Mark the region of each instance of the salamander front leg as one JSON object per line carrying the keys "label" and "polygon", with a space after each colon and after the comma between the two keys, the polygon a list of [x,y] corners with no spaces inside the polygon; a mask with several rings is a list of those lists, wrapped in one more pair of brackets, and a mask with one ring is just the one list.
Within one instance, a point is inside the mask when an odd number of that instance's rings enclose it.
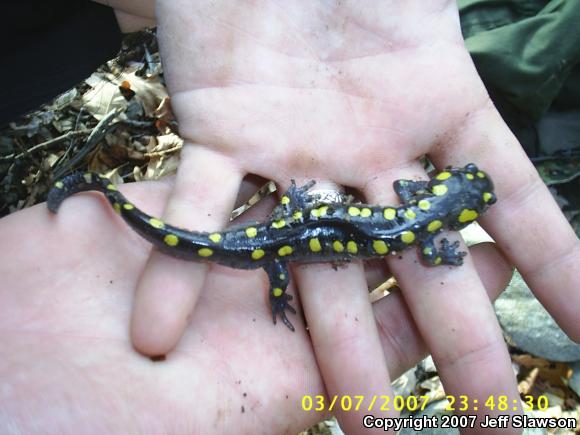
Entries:
{"label": "salamander front leg", "polygon": [[279,316],[283,322],[290,330],[295,331],[294,327],[288,319],[286,315],[286,310],[296,315],[296,310],[288,303],[293,297],[285,292],[289,282],[289,274],[287,264],[275,259],[274,261],[265,265],[264,268],[268,276],[270,285],[269,294],[270,302],[274,324],[276,324],[277,316]]}
{"label": "salamander front leg", "polygon": [[291,184],[289,188],[282,196],[279,204],[273,211],[271,215],[272,219],[278,219],[291,216],[298,210],[303,210],[313,204],[314,199],[308,194],[308,190],[315,185],[315,181],[313,180],[298,188],[294,180],[291,180]]}
{"label": "salamander front leg", "polygon": [[421,249],[421,255],[424,261],[431,265],[453,265],[458,266],[463,264],[463,257],[467,256],[466,252],[456,251],[459,246],[459,240],[451,243],[445,238],[442,239],[440,243],[440,248],[435,248],[434,237],[430,237],[420,244]]}

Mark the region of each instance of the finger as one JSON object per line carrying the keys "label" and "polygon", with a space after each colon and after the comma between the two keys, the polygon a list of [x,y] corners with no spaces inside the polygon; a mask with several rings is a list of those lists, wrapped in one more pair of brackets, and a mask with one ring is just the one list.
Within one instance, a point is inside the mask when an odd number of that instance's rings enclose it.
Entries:
{"label": "finger", "polygon": [[385,261],[381,258],[376,259],[371,259],[365,262],[364,265],[366,280],[368,287],[373,290],[380,286],[388,280],[392,275],[387,266]]}
{"label": "finger", "polygon": [[526,155],[495,109],[489,106],[470,116],[465,125],[451,138],[450,142],[433,153],[435,162],[467,163],[473,161],[490,174],[495,183],[498,201],[481,220],[486,229],[498,243],[508,259],[516,266],[536,296],[573,340],[580,341],[580,323],[577,318],[580,305],[580,293],[577,288],[580,277],[580,242]]}
{"label": "finger", "polygon": [[[458,267],[427,267],[419,263],[415,250],[408,251],[387,260],[400,285],[405,300],[420,333],[432,354],[447,393],[456,396],[465,395],[472,401],[476,400],[483,404],[488,397],[507,396],[509,401],[516,400],[519,406],[519,396],[512,370],[510,358],[491,304],[470,257],[466,257],[464,266]],[[375,202],[382,204],[394,203],[393,193],[383,187],[392,184],[394,178],[416,180],[424,177],[424,172],[419,169],[399,173],[394,177],[386,173],[374,179],[366,186],[365,193]],[[468,410],[481,418],[490,411],[480,407]]]}
{"label": "finger", "polygon": [[[156,355],[165,354],[176,345],[184,331],[203,285],[207,268],[205,264],[179,260],[163,254],[154,249],[151,254],[137,286],[133,306],[131,330],[132,341],[137,350],[148,355]],[[215,152],[200,146],[188,145],[183,148],[180,165],[174,186],[162,218],[173,225],[191,230],[208,231],[217,230],[224,227],[232,210],[242,177],[242,173],[231,160]]]}
{"label": "finger", "polygon": [[[429,350],[416,325],[400,291],[395,291],[373,304],[373,307],[391,379],[395,379],[415,365],[428,354]],[[496,247],[494,243],[482,243],[469,248],[469,254],[473,259],[476,269],[490,300],[494,301],[507,286],[513,274],[513,269]]]}
{"label": "finger", "polygon": [[[356,433],[360,431],[360,423],[365,414],[370,413],[366,410],[374,396],[392,395],[385,358],[381,347],[377,328],[368,295],[368,288],[361,262],[353,262],[335,269],[330,264],[315,264],[301,265],[295,268],[302,303],[308,323],[314,349],[329,398],[337,397],[339,404],[342,397],[362,396],[365,401],[359,411],[353,410],[343,411],[339,405],[335,407],[334,413],[347,433]],[[318,183],[316,188],[336,188],[328,183]],[[379,415],[378,406],[371,413]],[[384,415],[395,415],[394,410]],[[342,241],[345,247],[348,241]]]}

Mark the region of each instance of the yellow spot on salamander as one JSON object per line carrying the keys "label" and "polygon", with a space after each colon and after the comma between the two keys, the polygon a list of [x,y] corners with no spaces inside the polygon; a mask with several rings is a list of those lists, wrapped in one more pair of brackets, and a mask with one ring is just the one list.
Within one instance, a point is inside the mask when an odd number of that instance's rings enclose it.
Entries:
{"label": "yellow spot on salamander", "polygon": [[295,211],[293,215],[293,217],[295,220],[299,220],[303,217],[303,213],[300,211]]}
{"label": "yellow spot on salamander", "polygon": [[378,254],[383,255],[387,254],[389,249],[387,244],[382,240],[377,240],[373,241],[373,247],[374,251]]}
{"label": "yellow spot on salamander", "polygon": [[369,217],[372,215],[372,212],[370,208],[363,208],[360,213],[360,216],[364,218]]}
{"label": "yellow spot on salamander", "polygon": [[54,187],[58,189],[63,189],[64,187],[64,183],[62,181],[58,181],[54,183]]}
{"label": "yellow spot on salamander", "polygon": [[288,255],[292,254],[293,250],[292,246],[286,245],[278,249],[278,255],[282,257]]}
{"label": "yellow spot on salamander", "polygon": [[439,265],[442,261],[442,258],[438,256],[438,257],[435,258],[434,263],[435,265]]}
{"label": "yellow spot on salamander", "polygon": [[327,212],[329,207],[327,206],[322,206],[317,209],[315,209],[311,210],[311,216],[314,217],[320,217],[325,216]]}
{"label": "yellow spot on salamander", "polygon": [[424,199],[423,199],[418,202],[418,206],[421,210],[426,211],[430,209],[431,204],[428,200]]}
{"label": "yellow spot on salamander", "polygon": [[213,254],[213,250],[209,248],[202,248],[198,250],[198,254],[202,257],[208,257],[212,255]]}
{"label": "yellow spot on salamander", "polygon": [[389,220],[393,220],[396,216],[396,209],[392,208],[385,208],[383,214],[385,219]]}
{"label": "yellow spot on salamander", "polygon": [[483,198],[484,202],[488,202],[493,198],[493,194],[489,192],[484,192],[483,194]]}
{"label": "yellow spot on salamander", "polygon": [[283,290],[282,289],[277,287],[273,289],[272,294],[275,297],[279,297],[283,294]]}
{"label": "yellow spot on salamander", "polygon": [[252,259],[257,260],[261,259],[265,255],[265,251],[261,249],[255,249],[251,254]]}
{"label": "yellow spot on salamander", "polygon": [[424,255],[431,255],[433,251],[434,250],[430,247],[425,247],[422,252],[423,252]]}
{"label": "yellow spot on salamander", "polygon": [[479,171],[476,173],[477,177],[481,178],[485,178],[485,174],[481,171]]}
{"label": "yellow spot on salamander", "polygon": [[465,209],[459,214],[458,220],[461,224],[462,223],[470,222],[474,220],[478,217],[478,213],[475,210]]}
{"label": "yellow spot on salamander", "polygon": [[208,236],[208,237],[211,241],[215,243],[219,243],[220,242],[222,238],[221,234],[217,233],[213,233]]}
{"label": "yellow spot on salamander", "polygon": [[319,252],[323,249],[322,248],[321,244],[318,238],[313,238],[309,240],[309,247],[312,252]]}
{"label": "yellow spot on salamander", "polygon": [[164,242],[169,246],[175,246],[179,243],[179,239],[176,235],[172,234],[167,234],[164,238]]}
{"label": "yellow spot on salamander", "polygon": [[407,209],[404,214],[407,219],[412,219],[416,218],[416,213],[411,209]]}
{"label": "yellow spot on salamander", "polygon": [[279,275],[279,279],[283,281],[284,280],[286,279],[286,275],[284,273],[280,273]]}
{"label": "yellow spot on salamander", "polygon": [[131,210],[135,208],[133,204],[129,203],[124,203],[123,206],[124,209],[127,210]]}
{"label": "yellow spot on salamander", "polygon": [[256,237],[257,233],[257,229],[254,227],[248,227],[250,228],[246,228],[245,232],[247,236],[247,237],[251,238]]}
{"label": "yellow spot on salamander", "polygon": [[450,172],[446,171],[439,173],[435,178],[442,181],[447,179],[451,177],[452,174]]}
{"label": "yellow spot on salamander", "polygon": [[92,174],[89,172],[83,174],[83,178],[85,179],[86,183],[92,183],[93,179],[92,178]]}
{"label": "yellow spot on salamander", "polygon": [[352,206],[350,206],[347,211],[349,215],[354,217],[359,216],[361,212],[359,208]]}
{"label": "yellow spot on salamander", "polygon": [[336,252],[340,253],[344,251],[344,246],[342,242],[337,240],[338,241],[334,241],[332,245],[335,252]]}
{"label": "yellow spot on salamander", "polygon": [[284,219],[280,219],[280,220],[275,221],[270,225],[274,228],[278,229],[283,228],[286,224],[285,220]]}
{"label": "yellow spot on salamander", "polygon": [[432,187],[432,193],[437,196],[441,196],[446,194],[448,190],[447,186],[443,184],[439,184]]}
{"label": "yellow spot on salamander", "polygon": [[149,221],[149,224],[155,228],[160,229],[164,228],[165,226],[165,224],[161,221],[160,220],[155,218],[151,218]]}
{"label": "yellow spot on salamander", "polygon": [[471,181],[472,180],[474,179],[474,175],[470,173],[467,173],[466,176],[467,179]]}
{"label": "yellow spot on salamander", "polygon": [[358,252],[358,248],[357,244],[353,241],[352,240],[347,242],[347,251],[352,254],[357,254]]}
{"label": "yellow spot on salamander", "polygon": [[121,214],[121,205],[119,203],[115,203],[114,202],[113,207],[116,213]]}
{"label": "yellow spot on salamander", "polygon": [[401,234],[401,239],[404,243],[409,244],[414,242],[415,238],[415,234],[411,231],[403,231]]}
{"label": "yellow spot on salamander", "polygon": [[428,232],[434,232],[438,230],[442,227],[442,222],[439,220],[434,220],[428,224],[427,227]]}
{"label": "yellow spot on salamander", "polygon": [[288,196],[284,195],[285,196],[282,196],[281,200],[281,204],[286,205],[290,203],[290,198]]}
{"label": "yellow spot on salamander", "polygon": [[106,186],[107,189],[112,191],[116,191],[118,190],[116,186],[113,184],[111,183]]}

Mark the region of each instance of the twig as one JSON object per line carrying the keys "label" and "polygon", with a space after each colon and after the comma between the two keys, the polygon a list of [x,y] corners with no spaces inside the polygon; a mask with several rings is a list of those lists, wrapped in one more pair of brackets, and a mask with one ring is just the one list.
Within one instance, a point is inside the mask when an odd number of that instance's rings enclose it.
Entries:
{"label": "twig", "polygon": [[146,157],[152,158],[153,157],[160,157],[177,151],[181,149],[182,145],[181,144],[171,148],[159,151],[151,152],[144,153],[143,156]]}
{"label": "twig", "polygon": [[17,160],[21,158],[25,157],[41,149],[46,148],[61,142],[70,138],[74,138],[74,137],[88,134],[92,131],[88,129],[82,130],[70,131],[60,136],[51,139],[36,145],[19,154],[13,154],[5,156],[0,157],[0,161],[8,161]]}
{"label": "twig", "polygon": [[104,116],[94,128],[87,139],[86,143],[72,159],[68,163],[67,168],[55,169],[53,173],[53,178],[56,179],[60,178],[69,168],[73,168],[87,156],[105,135],[110,127],[114,125],[109,122],[122,112],[122,109],[118,108],[112,110]]}

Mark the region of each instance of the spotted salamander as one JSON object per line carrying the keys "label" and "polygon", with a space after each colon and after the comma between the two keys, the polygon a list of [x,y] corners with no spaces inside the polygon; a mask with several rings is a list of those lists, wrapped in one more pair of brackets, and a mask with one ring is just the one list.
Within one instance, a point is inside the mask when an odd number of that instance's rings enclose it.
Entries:
{"label": "spotted salamander", "polygon": [[242,225],[213,233],[189,231],[175,227],[145,213],[127,200],[107,178],[93,173],[75,173],[55,183],[49,193],[47,205],[50,211],[56,213],[63,200],[74,193],[93,190],[103,193],[116,211],[133,229],[163,252],[177,258],[195,261],[209,261],[240,269],[263,268],[269,279],[269,296],[274,324],[278,315],[287,327],[295,330],[285,313],[297,311],[288,303],[293,297],[285,292],[289,282],[288,262],[337,262],[383,256],[400,251],[412,245],[419,245],[422,258],[429,265],[461,265],[466,254],[457,250],[459,242],[451,243],[443,238],[437,247],[433,238],[444,229],[459,230],[472,222],[496,200],[491,179],[473,163],[462,168],[448,168],[426,181],[398,180],[394,182],[394,189],[403,204],[398,206],[382,206],[348,202],[322,202],[318,196],[307,194],[314,182],[298,188],[293,182],[267,221],[263,223]]}

